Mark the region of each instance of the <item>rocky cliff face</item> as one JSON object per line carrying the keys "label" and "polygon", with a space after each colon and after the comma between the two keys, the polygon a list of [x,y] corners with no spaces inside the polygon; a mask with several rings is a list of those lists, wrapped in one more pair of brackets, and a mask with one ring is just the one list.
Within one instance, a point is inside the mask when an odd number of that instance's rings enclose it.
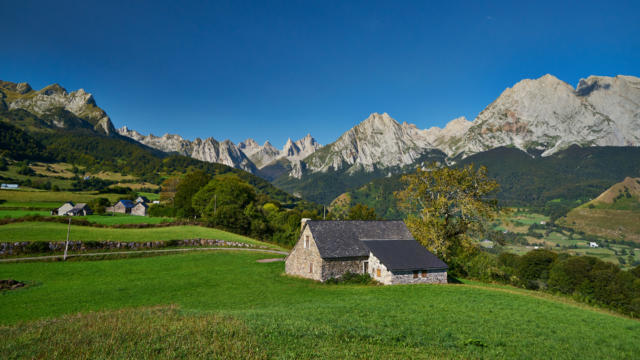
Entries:
{"label": "rocky cliff face", "polygon": [[128,137],[148,146],[166,152],[172,152],[191,157],[199,160],[223,164],[244,170],[252,173],[256,173],[257,169],[253,162],[232,142],[228,140],[220,142],[211,137],[203,140],[198,138],[193,141],[185,139],[178,135],[166,134],[160,137],[150,134],[145,136],[124,126],[116,131],[121,135]]}
{"label": "rocky cliff face", "polygon": [[257,168],[262,168],[273,161],[277,159],[281,156],[281,152],[277,149],[268,141],[267,141],[261,146],[256,142],[252,139],[247,139],[247,140],[238,144],[238,148],[254,163]]}
{"label": "rocky cliff face", "polygon": [[350,172],[362,170],[367,171],[372,171],[377,168],[381,168],[401,166],[412,164],[428,151],[433,150],[433,146],[429,142],[427,132],[407,123],[400,124],[386,113],[381,114],[373,113],[361,123],[346,132],[335,142],[326,146],[305,159],[308,169],[313,172],[345,169]]}
{"label": "rocky cliff face", "polygon": [[[173,152],[205,161],[220,163],[254,173],[258,173],[258,170],[276,162],[281,163],[278,165],[294,169],[300,169],[302,165],[300,164],[301,160],[322,146],[310,135],[294,142],[289,139],[283,150],[277,150],[268,140],[261,146],[254,140],[250,138],[236,145],[229,140],[219,142],[213,138],[202,139],[198,138],[193,141],[185,139],[178,135],[166,134],[160,137],[151,134],[143,135],[136,131],[124,126],[116,131],[121,135],[125,136],[151,147],[166,152]],[[286,166],[281,164],[285,162]]]}
{"label": "rocky cliff face", "polygon": [[107,135],[111,135],[116,133],[114,126],[104,110],[98,107],[92,95],[81,89],[69,93],[66,89],[57,84],[50,85],[38,91],[33,90],[29,84],[25,83],[14,84],[10,82],[0,81],[0,88],[5,108],[9,110],[15,110],[19,109],[27,111],[40,117],[44,120],[50,120],[52,126],[63,128],[67,127],[68,123],[62,120],[65,116],[60,116],[61,112],[68,112],[78,119],[86,122],[92,126],[94,130]]}
{"label": "rocky cliff face", "polygon": [[466,133],[455,143],[447,144],[448,154],[466,156],[501,146],[514,146],[525,151],[534,149],[546,156],[575,144],[583,146],[640,146],[640,79],[630,76],[604,77],[594,76],[581,80],[576,89],[551,75],[546,75],[536,80],[522,80],[511,88],[506,89],[496,100],[480,113]]}

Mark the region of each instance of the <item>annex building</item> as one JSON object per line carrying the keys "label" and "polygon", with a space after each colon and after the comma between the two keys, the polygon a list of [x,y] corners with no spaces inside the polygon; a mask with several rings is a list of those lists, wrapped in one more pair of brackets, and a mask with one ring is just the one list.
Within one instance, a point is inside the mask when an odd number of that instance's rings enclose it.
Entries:
{"label": "annex building", "polygon": [[303,219],[300,239],[286,258],[285,269],[287,274],[323,281],[339,277],[348,272],[355,273],[368,273],[375,280],[385,284],[442,283],[447,283],[447,264],[426,249],[414,239],[403,221],[320,221]]}

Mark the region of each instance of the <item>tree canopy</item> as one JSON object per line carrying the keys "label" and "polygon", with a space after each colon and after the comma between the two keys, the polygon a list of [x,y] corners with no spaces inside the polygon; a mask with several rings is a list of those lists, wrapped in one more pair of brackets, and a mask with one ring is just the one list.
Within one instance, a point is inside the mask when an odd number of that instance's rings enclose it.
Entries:
{"label": "tree canopy", "polygon": [[481,167],[475,170],[472,164],[461,168],[438,167],[435,163],[426,168],[418,168],[415,173],[403,176],[404,189],[395,193],[401,208],[408,214],[406,222],[414,237],[430,250],[436,254],[450,260],[461,250],[470,245],[470,235],[482,233],[486,230],[486,224],[495,217],[499,209],[497,200],[488,197],[500,187],[496,182],[488,177],[486,168]]}

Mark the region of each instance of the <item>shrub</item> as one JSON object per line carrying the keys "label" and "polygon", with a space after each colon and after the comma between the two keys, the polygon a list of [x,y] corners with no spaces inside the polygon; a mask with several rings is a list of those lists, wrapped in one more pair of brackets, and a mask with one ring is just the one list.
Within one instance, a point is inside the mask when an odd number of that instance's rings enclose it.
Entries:
{"label": "shrub", "polygon": [[347,272],[340,277],[336,278],[331,278],[326,281],[327,284],[352,284],[369,285],[375,283],[373,279],[371,278],[369,274],[362,274]]}

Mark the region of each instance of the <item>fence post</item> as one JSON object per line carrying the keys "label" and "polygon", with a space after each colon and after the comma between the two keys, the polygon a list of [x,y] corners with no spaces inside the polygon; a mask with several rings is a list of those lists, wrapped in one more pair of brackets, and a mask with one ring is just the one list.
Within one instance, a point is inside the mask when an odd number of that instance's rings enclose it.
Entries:
{"label": "fence post", "polygon": [[70,233],[71,217],[69,217],[68,229],[67,236],[64,253],[63,260],[64,261],[66,261],[68,248]]}

